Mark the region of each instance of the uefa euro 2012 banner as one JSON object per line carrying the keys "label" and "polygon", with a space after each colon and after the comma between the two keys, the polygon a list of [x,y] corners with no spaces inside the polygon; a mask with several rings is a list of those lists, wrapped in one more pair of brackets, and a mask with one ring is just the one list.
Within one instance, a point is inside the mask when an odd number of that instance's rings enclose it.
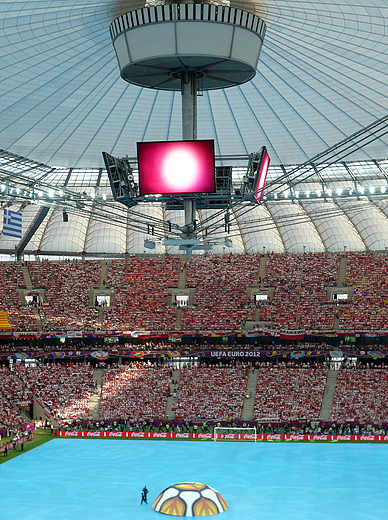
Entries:
{"label": "uefa euro 2012 banner", "polygon": [[194,356],[204,358],[212,358],[221,361],[228,358],[234,358],[246,362],[251,362],[256,359],[268,359],[275,358],[307,360],[311,358],[317,357],[321,358],[329,356],[334,357],[361,357],[376,360],[380,360],[388,358],[388,351],[350,350],[332,350],[328,349],[316,350],[292,350],[280,348],[276,350],[267,350],[263,351],[242,349],[208,350],[195,349],[181,350],[125,350],[116,348],[116,350],[105,350],[101,351],[91,350],[69,350],[33,352],[0,352],[0,359],[6,359],[10,356],[16,359],[23,359],[31,357],[37,359],[93,358],[98,361],[105,361],[112,358],[116,359],[119,357],[137,360],[146,360],[159,358],[172,359],[184,356]]}
{"label": "uefa euro 2012 banner", "polygon": [[[214,433],[166,432],[132,432],[98,431],[57,431],[56,435],[60,437],[108,438],[158,439],[181,439],[214,440]],[[256,441],[329,441],[327,442],[339,441],[388,442],[388,435],[346,435],[294,434],[257,434]],[[217,440],[255,441],[255,436],[251,433],[217,433]]]}

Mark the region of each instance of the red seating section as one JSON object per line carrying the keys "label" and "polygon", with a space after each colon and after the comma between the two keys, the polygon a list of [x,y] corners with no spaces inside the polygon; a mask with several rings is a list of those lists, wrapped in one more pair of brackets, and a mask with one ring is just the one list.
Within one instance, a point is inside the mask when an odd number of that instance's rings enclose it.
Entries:
{"label": "red seating section", "polygon": [[167,306],[167,287],[177,287],[180,263],[180,259],[176,257],[158,258],[148,258],[132,257],[125,260],[117,260],[109,263],[107,283],[109,287],[117,288],[115,306],[104,310],[104,328],[112,330],[174,330],[176,323],[176,308]]}
{"label": "red seating section", "polygon": [[24,423],[25,421],[21,415],[16,411],[13,405],[14,404],[20,407],[30,404],[30,394],[22,384],[19,379],[15,377],[7,367],[0,366],[0,429],[4,426],[8,428],[18,426]]}
{"label": "red seating section", "polygon": [[[264,285],[275,288],[273,300],[270,304],[260,304],[260,321],[270,321],[275,329],[332,330],[337,312],[339,317],[339,328],[343,330],[382,330],[387,328],[388,318],[388,255],[373,253],[347,253],[347,271],[345,283],[354,287],[353,304],[342,303],[339,307],[327,303],[325,287],[336,286],[341,255],[324,253],[288,254],[268,253]],[[260,254],[211,254],[193,256],[187,267],[186,287],[195,287],[194,306],[182,309],[180,329],[185,331],[206,330],[228,331],[241,329],[246,321],[255,319],[256,309],[246,300],[247,286],[257,286]],[[181,262],[180,257],[157,257],[153,258],[131,257],[124,260],[108,261],[106,286],[116,290],[116,302],[110,307],[102,308],[104,316],[103,327],[109,330],[176,330],[177,308],[167,305],[168,288],[177,288]],[[99,287],[101,269],[99,261],[59,262],[27,262],[33,286],[46,289],[48,306],[40,306],[39,311],[44,331],[98,330],[98,308],[89,307],[89,290]],[[0,267],[0,311],[6,312],[13,331],[37,331],[37,322],[32,307],[21,306],[17,289],[25,287],[21,264],[17,262],[1,262]]]}
{"label": "red seating section", "polygon": [[354,287],[353,305],[348,305],[341,308],[340,321],[340,328],[344,330],[378,330],[387,329],[388,325],[388,255],[367,253],[363,254],[349,253],[347,256],[347,273],[345,281],[346,284]]}
{"label": "red seating section", "polygon": [[[33,396],[53,413],[58,420],[88,419],[93,382],[93,368],[88,364],[74,364],[70,363],[30,367],[16,366],[14,372],[5,367],[0,367],[0,426],[13,427],[23,424],[24,420],[13,407],[13,403],[20,407],[29,405]],[[259,421],[285,422],[299,420],[314,420],[319,418],[327,375],[327,369],[306,364],[299,367],[263,363],[257,370],[259,375],[252,417]],[[100,415],[100,420],[153,420],[165,417],[171,370],[168,366],[160,367],[137,361],[134,365],[105,369],[103,375]],[[241,418],[247,382],[247,368],[209,366],[183,367],[179,384],[176,419],[185,421],[236,420]],[[386,404],[388,400],[388,367],[384,365],[378,368],[348,368],[339,370],[333,405],[329,421],[338,423],[354,422],[378,425],[387,421]]]}
{"label": "red seating section", "polygon": [[20,299],[17,290],[19,288],[25,288],[25,284],[20,262],[0,262],[0,310],[7,313],[8,320],[13,330],[19,331],[23,330],[32,331],[37,330],[37,325],[35,316],[32,308],[21,305]]}
{"label": "red seating section", "polygon": [[102,388],[100,410],[100,419],[116,419],[121,418],[126,420],[163,418],[165,414],[169,385],[169,380],[171,373],[171,368],[165,367],[155,367],[141,363],[128,366],[104,370]]}
{"label": "red seating section", "polygon": [[229,330],[241,329],[243,322],[253,319],[255,314],[255,309],[249,308],[246,301],[246,286],[257,284],[259,263],[260,256],[255,254],[247,254],[231,255],[223,254],[219,255],[193,256],[187,268],[186,287],[196,287],[195,298],[195,307],[182,310],[181,330],[206,330],[210,329]]}
{"label": "red seating section", "polygon": [[247,381],[247,369],[210,367],[204,367],[183,368],[179,385],[178,402],[178,406],[176,412],[176,419],[190,420],[209,419],[223,420],[228,418],[233,419],[240,419],[242,411],[244,397]]}
{"label": "red seating section", "polygon": [[19,366],[15,368],[17,374],[27,387],[59,420],[64,419],[87,419],[89,413],[90,397],[92,392],[93,378],[93,369],[91,365],[87,363],[79,364],[70,364],[52,364],[42,365],[35,367],[29,367]]}
{"label": "red seating section", "polygon": [[99,286],[100,262],[96,261],[64,262],[45,262],[29,262],[28,266],[32,282],[35,287],[46,289],[46,295],[49,306],[40,308],[40,315],[44,331],[76,330],[97,330],[98,309],[89,306],[89,290]]}
{"label": "red seating section", "polygon": [[275,421],[286,421],[300,419],[315,419],[319,418],[323,395],[326,383],[327,373],[327,369],[306,367],[304,368],[289,368],[281,366],[271,366],[259,368],[259,378],[256,393],[254,407],[254,418],[259,419],[267,419]]}
{"label": "red seating section", "polygon": [[335,421],[341,421],[354,420],[360,423],[371,423],[378,424],[387,421],[388,385],[388,366],[383,368],[365,369],[360,368],[342,369],[339,371],[338,376],[330,420]]}
{"label": "red seating section", "polygon": [[275,287],[274,297],[271,305],[261,307],[261,321],[272,321],[274,328],[288,329],[333,330],[335,306],[324,304],[326,297],[325,287],[336,285],[338,278],[340,255],[335,254],[317,253],[295,254],[278,254],[270,253],[267,257],[267,264],[265,280],[265,285]]}
{"label": "red seating section", "polygon": [[32,397],[32,392],[29,390],[27,388],[18,377],[5,366],[0,366],[0,393],[6,396],[9,401],[21,408],[30,405]]}

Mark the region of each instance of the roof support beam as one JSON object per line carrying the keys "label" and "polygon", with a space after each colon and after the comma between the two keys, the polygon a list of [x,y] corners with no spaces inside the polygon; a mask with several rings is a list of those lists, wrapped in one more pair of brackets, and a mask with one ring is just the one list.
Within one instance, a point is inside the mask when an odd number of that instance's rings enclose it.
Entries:
{"label": "roof support beam", "polygon": [[38,214],[33,222],[30,226],[24,238],[20,242],[16,252],[18,261],[19,260],[24,250],[35,233],[45,218],[49,211],[50,207],[46,206],[40,208],[40,210]]}

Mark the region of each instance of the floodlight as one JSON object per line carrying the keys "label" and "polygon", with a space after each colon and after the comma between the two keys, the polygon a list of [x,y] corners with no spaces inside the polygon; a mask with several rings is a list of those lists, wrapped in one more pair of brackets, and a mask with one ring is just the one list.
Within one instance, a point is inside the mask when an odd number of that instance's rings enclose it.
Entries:
{"label": "floodlight", "polygon": [[150,240],[145,239],[144,242],[144,247],[148,249],[155,249],[156,247],[156,246],[155,242],[154,242]]}
{"label": "floodlight", "polygon": [[256,201],[259,203],[262,195],[265,182],[267,175],[270,162],[270,158],[268,153],[266,147],[264,146],[261,151],[260,158],[259,160],[253,187]]}

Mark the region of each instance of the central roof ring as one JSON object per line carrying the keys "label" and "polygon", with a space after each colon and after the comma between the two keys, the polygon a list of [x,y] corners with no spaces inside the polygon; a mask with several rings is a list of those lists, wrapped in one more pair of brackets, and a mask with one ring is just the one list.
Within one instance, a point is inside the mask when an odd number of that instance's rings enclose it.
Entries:
{"label": "central roof ring", "polygon": [[230,87],[242,84],[250,80],[255,76],[266,28],[264,21],[253,13],[232,7],[206,4],[173,4],[147,7],[121,15],[112,22],[110,30],[122,78],[127,82],[143,87],[164,90],[181,90],[180,73],[195,72],[202,79],[200,87],[204,90],[212,90]]}

